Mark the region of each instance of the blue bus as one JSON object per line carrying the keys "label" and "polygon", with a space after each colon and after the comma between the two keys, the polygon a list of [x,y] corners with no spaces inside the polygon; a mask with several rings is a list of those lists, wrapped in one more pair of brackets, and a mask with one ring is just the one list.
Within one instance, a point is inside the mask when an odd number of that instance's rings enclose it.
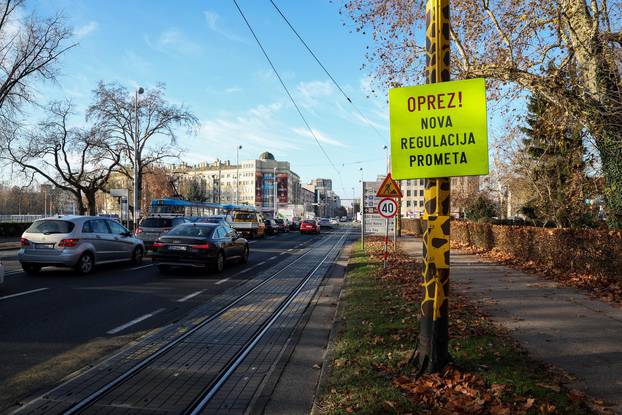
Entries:
{"label": "blue bus", "polygon": [[156,199],[152,200],[149,215],[175,215],[191,217],[215,215],[231,215],[235,212],[257,212],[255,206],[246,205],[224,204],[205,202],[198,202],[175,199],[164,198],[162,199]]}

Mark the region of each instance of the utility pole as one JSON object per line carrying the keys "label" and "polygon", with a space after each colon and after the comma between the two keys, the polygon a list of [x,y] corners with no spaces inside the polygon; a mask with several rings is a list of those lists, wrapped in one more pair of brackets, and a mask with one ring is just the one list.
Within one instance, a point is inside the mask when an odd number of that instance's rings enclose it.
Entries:
{"label": "utility pole", "polygon": [[236,198],[235,205],[239,204],[239,150],[242,149],[242,145],[238,145],[236,148]]}
{"label": "utility pole", "polygon": [[138,95],[144,92],[144,88],[140,87],[135,90],[135,104],[134,108],[135,122],[134,147],[134,151],[133,188],[133,197],[134,209],[133,214],[134,218],[134,229],[137,229],[140,212],[140,208],[139,191],[140,187],[139,166],[140,153],[139,152],[139,129],[138,106]]}
{"label": "utility pole", "polygon": [[274,218],[278,217],[277,216],[278,209],[277,198],[277,169],[275,166],[273,169],[273,180],[274,186],[273,184],[274,190],[273,188],[274,194]]}
{"label": "utility pole", "polygon": [[361,204],[360,208],[361,216],[361,248],[364,249],[365,247],[365,216],[364,197],[365,199],[364,190],[365,192],[364,177],[363,169],[362,167],[360,168],[361,174]]}
{"label": "utility pole", "polygon": [[[436,372],[440,371],[449,363],[448,342],[448,316],[450,237],[450,178],[444,177],[426,179],[424,194],[424,217],[426,229],[423,238],[423,261],[424,267],[423,280],[424,298],[421,305],[422,313],[418,346],[414,357],[417,374]],[[427,0],[426,9],[426,66],[425,71],[427,83],[450,81],[450,42],[449,38],[450,12],[450,0]]]}

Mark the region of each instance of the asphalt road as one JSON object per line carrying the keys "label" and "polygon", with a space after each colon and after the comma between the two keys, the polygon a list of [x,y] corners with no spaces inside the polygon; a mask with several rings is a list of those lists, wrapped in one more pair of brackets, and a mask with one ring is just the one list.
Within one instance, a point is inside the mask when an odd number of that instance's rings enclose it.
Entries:
{"label": "asphalt road", "polygon": [[193,308],[214,296],[253,277],[255,272],[267,266],[272,266],[326,235],[314,236],[300,235],[297,231],[250,242],[251,254],[247,265],[230,264],[221,275],[194,270],[175,270],[167,274],[160,274],[147,258],[139,268],[126,265],[102,266],[85,278],[65,269],[46,268],[38,276],[29,276],[19,271],[19,265],[15,259],[15,251],[0,251],[0,258],[9,271],[4,285],[0,287],[0,392],[0,412],[4,412],[25,398],[46,390],[74,371],[99,360],[152,330],[177,321],[189,313]]}

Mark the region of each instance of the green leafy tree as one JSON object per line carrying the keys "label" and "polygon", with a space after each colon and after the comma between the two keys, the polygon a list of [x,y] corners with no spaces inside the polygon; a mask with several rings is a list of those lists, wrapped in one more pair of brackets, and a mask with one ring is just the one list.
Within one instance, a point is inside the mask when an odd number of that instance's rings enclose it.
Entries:
{"label": "green leafy tree", "polygon": [[484,193],[479,193],[475,199],[468,203],[465,209],[465,217],[470,220],[479,221],[486,219],[497,217],[499,216],[499,206],[490,196]]}
{"label": "green leafy tree", "polygon": [[527,108],[526,126],[521,129],[524,134],[523,147],[524,156],[521,160],[523,174],[531,179],[527,181],[531,188],[533,196],[528,205],[535,220],[544,224],[553,223],[558,227],[579,227],[589,223],[589,209],[585,202],[588,196],[588,188],[589,182],[585,173],[585,150],[583,142],[584,130],[575,122],[556,107],[552,106],[541,94],[536,93],[530,97]]}
{"label": "green leafy tree", "polygon": [[185,198],[190,201],[195,201],[202,202],[207,200],[207,199],[201,187],[201,185],[196,179],[189,181],[185,194]]}

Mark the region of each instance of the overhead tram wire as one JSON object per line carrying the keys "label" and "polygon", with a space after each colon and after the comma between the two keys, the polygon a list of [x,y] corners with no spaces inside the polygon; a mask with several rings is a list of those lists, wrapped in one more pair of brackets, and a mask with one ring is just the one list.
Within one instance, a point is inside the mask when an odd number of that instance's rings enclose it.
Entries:
{"label": "overhead tram wire", "polygon": [[249,22],[238,4],[237,0],[233,0],[236,7],[246,24],[261,50],[271,67],[296,110],[324,155],[338,175],[342,182],[341,174],[321,144],[315,133],[304,116],[300,108],[297,104],[276,68],[263,46]]}
{"label": "overhead tram wire", "polygon": [[345,98],[353,107],[357,112],[376,133],[385,143],[387,139],[382,135],[369,119],[354,103],[339,84],[322,63],[317,56],[311,49],[291,23],[280,9],[273,0],[270,0],[270,2],[297,37],[311,55],[341,93]]}

